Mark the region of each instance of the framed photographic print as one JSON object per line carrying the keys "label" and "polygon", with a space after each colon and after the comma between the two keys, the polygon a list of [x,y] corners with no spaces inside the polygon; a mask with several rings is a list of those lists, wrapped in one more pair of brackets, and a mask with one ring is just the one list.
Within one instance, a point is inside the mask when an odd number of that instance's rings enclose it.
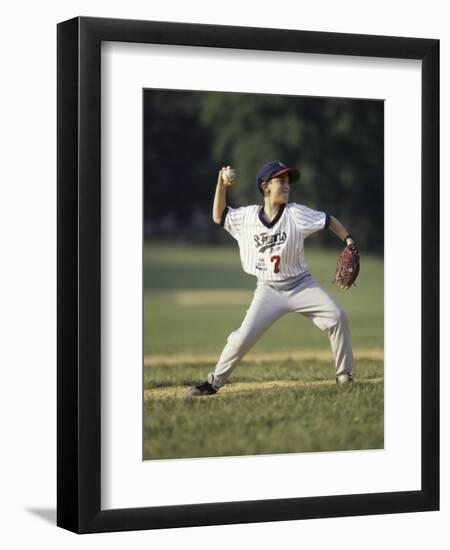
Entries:
{"label": "framed photographic print", "polygon": [[[377,99],[328,98],[275,94],[147,89],[143,91],[144,299],[144,460],[380,449],[384,447],[383,353],[384,101]],[[356,293],[345,292],[331,280],[341,240],[350,232],[346,228],[336,240],[337,220],[352,220],[352,231],[364,256],[365,276]],[[280,196],[274,194],[275,208],[281,205],[280,215],[274,210],[274,223],[263,218],[263,200],[268,209],[272,203],[255,186],[254,167],[274,166],[273,174],[280,171],[279,164],[266,159],[289,158],[298,168],[280,170],[292,180]],[[359,383],[366,382],[366,391],[349,401],[343,392],[336,394],[336,381],[357,373]],[[223,158],[233,159],[235,182],[227,187],[220,182],[215,193],[218,168]],[[186,404],[186,397],[216,396],[207,403]],[[178,158],[165,164],[174,149]],[[215,224],[210,212],[218,207]],[[253,279],[259,279],[256,294]],[[211,388],[207,377],[215,379]]]}
{"label": "framed photographic print", "polygon": [[[58,526],[83,533],[435,510],[439,507],[439,40],[81,17],[58,24]],[[338,257],[345,245],[357,250],[361,268],[354,287],[343,289],[333,279]]]}

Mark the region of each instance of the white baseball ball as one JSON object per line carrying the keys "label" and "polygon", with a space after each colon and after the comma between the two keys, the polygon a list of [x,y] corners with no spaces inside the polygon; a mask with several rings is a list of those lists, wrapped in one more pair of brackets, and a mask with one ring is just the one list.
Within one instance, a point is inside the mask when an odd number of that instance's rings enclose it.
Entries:
{"label": "white baseball ball", "polygon": [[236,177],[236,173],[234,169],[228,167],[227,169],[226,167],[223,173],[224,177],[231,183],[233,183]]}

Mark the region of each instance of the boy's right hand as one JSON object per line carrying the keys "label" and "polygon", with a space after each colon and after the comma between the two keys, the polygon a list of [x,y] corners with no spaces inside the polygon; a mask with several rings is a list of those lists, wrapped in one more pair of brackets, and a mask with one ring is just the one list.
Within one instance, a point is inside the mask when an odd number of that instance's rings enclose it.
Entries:
{"label": "boy's right hand", "polygon": [[228,187],[234,184],[236,175],[234,170],[231,166],[227,165],[229,166],[223,166],[221,170],[219,171],[217,184],[222,187]]}

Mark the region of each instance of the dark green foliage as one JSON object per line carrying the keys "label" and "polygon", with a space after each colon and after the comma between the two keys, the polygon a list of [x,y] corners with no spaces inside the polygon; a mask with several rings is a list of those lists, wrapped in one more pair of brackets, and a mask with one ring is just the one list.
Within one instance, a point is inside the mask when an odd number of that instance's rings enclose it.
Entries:
{"label": "dark green foliage", "polygon": [[[255,175],[260,165],[275,159],[300,167],[302,177],[300,183],[295,185],[290,199],[334,215],[350,228],[362,249],[379,253],[383,251],[384,161],[384,101],[234,93],[147,90],[144,95],[144,176],[146,235],[178,236],[183,239],[207,242],[227,240],[209,219],[218,169],[224,164],[231,164],[237,169],[238,181],[229,194],[230,204],[237,206],[261,201],[255,186]],[[328,232],[321,232],[316,238],[325,245],[330,243]]]}

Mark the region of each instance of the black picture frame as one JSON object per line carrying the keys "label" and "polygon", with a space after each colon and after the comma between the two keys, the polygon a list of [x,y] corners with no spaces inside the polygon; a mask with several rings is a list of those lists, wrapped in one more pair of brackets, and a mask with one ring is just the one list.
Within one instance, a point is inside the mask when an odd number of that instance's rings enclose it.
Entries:
{"label": "black picture frame", "polygon": [[[272,521],[439,510],[439,40],[195,24],[78,17],[58,24],[57,31],[58,49],[58,120],[57,133],[58,155],[58,229],[57,392],[57,525],[77,533],[87,533]],[[413,491],[212,503],[105,510],[101,509],[101,192],[100,181],[101,151],[100,145],[101,111],[101,41],[125,42],[229,48],[421,60],[422,94],[421,116],[422,146],[421,200],[422,205],[421,372],[421,491]]]}

